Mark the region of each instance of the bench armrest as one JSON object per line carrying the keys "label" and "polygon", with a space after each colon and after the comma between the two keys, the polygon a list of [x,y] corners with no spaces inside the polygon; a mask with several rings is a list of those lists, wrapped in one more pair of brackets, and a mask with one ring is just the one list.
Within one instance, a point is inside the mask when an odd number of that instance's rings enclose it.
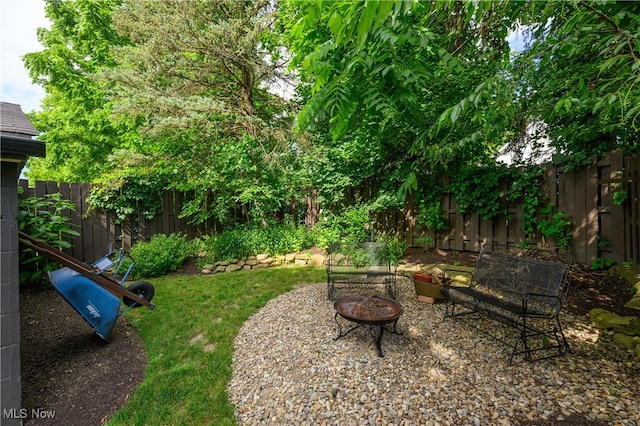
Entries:
{"label": "bench armrest", "polygon": [[523,311],[525,315],[529,312],[531,303],[532,311],[536,313],[541,313],[540,310],[535,309],[535,303],[541,303],[547,306],[546,310],[555,316],[560,309],[561,305],[561,301],[560,297],[553,295],[549,295],[534,293],[527,293],[523,298]]}

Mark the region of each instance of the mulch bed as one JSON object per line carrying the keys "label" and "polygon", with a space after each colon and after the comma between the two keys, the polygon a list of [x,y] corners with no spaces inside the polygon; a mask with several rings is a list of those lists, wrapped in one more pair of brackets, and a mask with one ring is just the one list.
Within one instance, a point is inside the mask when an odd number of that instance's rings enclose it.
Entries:
{"label": "mulch bed", "polygon": [[[126,403],[128,397],[142,380],[147,361],[141,341],[135,330],[123,318],[119,318],[110,343],[106,343],[95,334],[92,329],[66,302],[51,286],[41,284],[22,287],[20,304],[21,314],[22,404],[29,414],[32,409],[55,412],[55,417],[48,419],[36,419],[29,416],[23,420],[25,425],[98,425],[105,422]],[[619,276],[590,271],[588,267],[576,265],[571,276],[571,287],[563,309],[579,315],[587,315],[592,308],[600,307],[622,315],[638,315],[639,312],[622,307],[630,297],[630,284]],[[476,254],[467,252],[444,252],[420,249],[409,249],[406,258],[408,262],[445,263],[473,266]],[[576,425],[591,424],[580,418],[569,418],[558,425]],[[178,273],[189,274],[198,273],[192,261]]]}
{"label": "mulch bed", "polygon": [[[49,285],[40,284],[23,288],[20,295],[21,321],[21,347],[22,405],[28,415],[23,421],[23,425],[98,425],[106,421],[125,404],[128,396],[142,381],[147,361],[142,343],[136,332],[122,316],[117,320],[110,343],[103,341],[75,310]],[[32,410],[46,410],[56,415],[49,419],[39,419],[32,415]]]}

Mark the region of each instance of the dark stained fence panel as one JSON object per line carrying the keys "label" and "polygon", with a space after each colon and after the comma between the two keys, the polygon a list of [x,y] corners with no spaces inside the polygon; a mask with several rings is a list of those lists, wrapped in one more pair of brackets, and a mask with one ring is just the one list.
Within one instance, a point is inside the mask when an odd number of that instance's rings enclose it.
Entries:
{"label": "dark stained fence panel", "polygon": [[625,258],[626,259],[640,265],[640,157],[627,158],[624,171],[622,187],[626,192],[625,206],[628,214],[625,214],[626,222],[624,228],[625,239],[624,244],[626,249]]}
{"label": "dark stained fence panel", "polygon": [[621,188],[623,177],[618,172],[624,170],[624,159],[621,152],[614,152],[598,163],[598,222],[596,241],[597,252],[595,257],[609,259],[621,263],[625,261],[625,236],[625,205],[618,205],[614,203],[614,193]]}

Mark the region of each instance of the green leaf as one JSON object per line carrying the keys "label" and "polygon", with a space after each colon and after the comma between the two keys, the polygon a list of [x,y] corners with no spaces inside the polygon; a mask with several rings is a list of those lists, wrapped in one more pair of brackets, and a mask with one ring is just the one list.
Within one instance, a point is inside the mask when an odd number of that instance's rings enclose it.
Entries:
{"label": "green leaf", "polygon": [[359,20],[357,28],[357,40],[359,45],[362,46],[367,38],[373,22],[377,14],[378,0],[366,0],[364,9],[361,14]]}
{"label": "green leaf", "polygon": [[379,27],[387,20],[395,5],[399,1],[388,0],[378,1],[376,17],[377,24],[375,26]]}
{"label": "green leaf", "polygon": [[335,12],[331,16],[328,22],[328,26],[332,33],[338,40],[342,37],[338,36],[344,31],[344,21],[342,17],[339,13]]}
{"label": "green leaf", "polygon": [[454,124],[457,120],[459,116],[460,112],[461,109],[459,104],[454,106],[451,112],[450,119],[452,124]]}

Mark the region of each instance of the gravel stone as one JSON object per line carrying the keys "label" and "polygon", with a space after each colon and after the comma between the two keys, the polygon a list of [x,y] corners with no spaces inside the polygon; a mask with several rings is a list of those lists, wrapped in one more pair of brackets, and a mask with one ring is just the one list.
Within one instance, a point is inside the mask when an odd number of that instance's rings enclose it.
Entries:
{"label": "gravel stone", "polygon": [[[511,347],[479,332],[464,322],[454,319],[443,321],[444,305],[417,302],[411,281],[400,277],[397,301],[403,305],[404,311],[397,324],[398,335],[385,332],[382,343],[383,357],[377,357],[374,327],[362,327],[337,340],[338,328],[334,315],[333,302],[327,299],[326,284],[305,284],[270,301],[243,324],[235,341],[233,374],[227,390],[239,425],[334,425],[357,424],[384,425],[514,425],[521,421],[552,423],[577,415],[618,425],[640,425],[640,364],[632,362],[632,352],[614,344],[611,333],[603,333],[588,323],[588,318],[564,313],[561,317],[565,333],[573,352],[561,357],[531,363],[518,356],[508,365]],[[514,342],[514,330],[490,320],[479,319],[478,325]]]}

